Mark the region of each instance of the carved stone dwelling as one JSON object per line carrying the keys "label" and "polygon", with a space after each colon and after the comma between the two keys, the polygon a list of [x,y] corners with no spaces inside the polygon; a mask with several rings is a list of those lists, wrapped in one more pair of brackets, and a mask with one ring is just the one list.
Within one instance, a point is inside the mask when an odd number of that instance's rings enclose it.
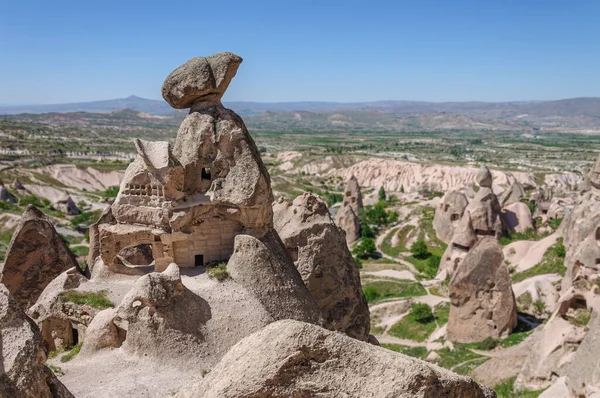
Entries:
{"label": "carved stone dwelling", "polygon": [[233,252],[234,237],[241,232],[261,238],[272,226],[272,199],[269,176],[260,158],[258,150],[240,117],[222,106],[220,99],[243,59],[231,53],[222,53],[211,56],[194,58],[172,72],[163,83],[163,97],[175,108],[192,108],[182,123],[172,150],[168,142],[153,142],[136,140],[137,156],[126,172],[115,201],[90,232],[91,246],[89,261],[94,267],[99,259],[110,272],[137,273],[136,267],[128,267],[118,255],[125,249],[142,245],[151,245],[155,271],[163,271],[172,261],[182,267],[192,267],[228,260]]}

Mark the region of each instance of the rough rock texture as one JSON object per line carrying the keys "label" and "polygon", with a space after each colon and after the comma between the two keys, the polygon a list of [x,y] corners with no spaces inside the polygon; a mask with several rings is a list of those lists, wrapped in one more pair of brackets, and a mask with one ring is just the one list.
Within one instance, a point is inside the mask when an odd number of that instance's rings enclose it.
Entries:
{"label": "rough rock texture", "polygon": [[2,182],[0,180],[0,201],[4,201],[15,202],[15,199],[6,188]]}
{"label": "rough rock texture", "polygon": [[46,356],[39,330],[35,324],[28,318],[6,288],[0,283],[0,397],[13,398],[69,398],[73,397],[52,372],[44,366]]}
{"label": "rough rock texture", "polygon": [[597,189],[600,189],[600,154],[599,154],[594,165],[591,169],[587,176],[592,186]]}
{"label": "rough rock texture", "polygon": [[597,243],[600,239],[600,190],[593,188],[591,192],[586,193],[575,206],[569,214],[561,221],[560,231],[563,235],[566,252],[565,263],[567,271],[562,283],[563,292],[571,287],[575,282],[588,280],[591,276],[598,275],[600,259],[600,250]]}
{"label": "rough rock texture", "polygon": [[461,219],[468,204],[468,200],[464,193],[457,191],[452,191],[445,194],[435,212],[433,223],[438,238],[446,243],[450,243],[455,229]]}
{"label": "rough rock texture", "polygon": [[[537,301],[544,302],[544,310],[551,314],[555,311],[559,298],[559,294],[555,286],[561,279],[560,275],[552,274],[544,274],[529,278],[523,281],[513,284],[513,290],[519,307],[519,311],[525,313],[538,317],[542,317],[545,315],[538,312],[533,304]],[[526,293],[530,298],[529,300],[518,299]]]}
{"label": "rough rock texture", "polygon": [[154,261],[152,253],[152,249],[151,245],[147,244],[143,244],[141,245],[135,246],[124,249],[120,252],[119,257],[122,261],[132,265],[150,265]]}
{"label": "rough rock texture", "polygon": [[525,191],[522,185],[517,181],[516,181],[511,184],[509,188],[502,193],[499,200],[502,207],[504,207],[516,203],[520,202],[525,195]]}
{"label": "rough rock texture", "polygon": [[220,100],[242,61],[242,58],[232,53],[224,52],[205,57],[197,57],[188,61],[173,71],[165,80],[162,87],[162,94],[164,99],[173,107],[177,109],[183,109],[191,107],[194,102],[205,100]]}
{"label": "rough rock texture", "polygon": [[549,219],[560,219],[564,218],[568,214],[569,214],[575,204],[572,198],[554,198],[551,202],[546,214]]}
{"label": "rough rock texture", "polygon": [[326,204],[318,197],[310,193],[305,193],[295,199],[292,204],[280,199],[274,206],[274,226],[291,256],[305,284],[322,311],[326,322],[325,327],[331,330],[343,331],[350,336],[365,341],[369,335],[370,321],[369,310],[361,286],[359,270],[346,244],[344,234],[333,222]]}
{"label": "rough rock texture", "polygon": [[600,395],[600,317],[596,311],[589,326],[589,330],[580,345],[566,371],[567,379],[567,384],[572,394],[579,397],[583,396],[588,397],[595,393]]}
{"label": "rough rock texture", "polygon": [[12,188],[14,189],[21,190],[25,190],[25,188],[24,186],[19,179],[15,179],[12,184]]}
{"label": "rough rock texture", "polygon": [[493,179],[492,175],[490,171],[487,166],[483,165],[482,165],[478,171],[476,177],[477,184],[481,187],[484,187],[491,188]]}
{"label": "rough rock texture", "polygon": [[54,204],[57,210],[59,210],[66,214],[73,215],[81,214],[79,209],[71,197],[67,192],[64,192],[62,196],[58,198],[58,199]]}
{"label": "rough rock texture", "polygon": [[348,181],[344,193],[344,198],[341,206],[336,215],[336,224],[346,232],[346,240],[348,244],[355,242],[360,236],[360,226],[358,216],[359,210],[363,208],[362,194],[356,177],[352,175]]}
{"label": "rough rock texture", "polygon": [[512,232],[521,233],[529,229],[531,230],[535,230],[535,224],[529,208],[524,202],[515,202],[508,205],[502,210],[502,220],[506,229]]}
{"label": "rough rock texture", "polygon": [[15,300],[26,308],[35,303],[46,286],[63,271],[73,267],[80,269],[75,257],[70,251],[52,225],[41,212],[30,204],[26,209],[17,228],[12,237],[6,256],[5,264],[0,265],[0,282],[6,286],[13,296]]}
{"label": "rough rock texture", "polygon": [[469,204],[465,210],[470,216],[473,229],[478,236],[482,236],[489,235],[498,237],[502,233],[503,228],[500,216],[501,212],[501,208],[498,200],[491,188],[481,186],[474,199]]}
{"label": "rough rock texture", "polygon": [[520,390],[524,389],[537,390],[546,388],[555,382],[557,378],[566,375],[568,365],[573,359],[578,348],[587,332],[587,327],[573,321],[580,316],[582,311],[589,311],[593,304],[593,294],[583,295],[571,288],[560,297],[557,308],[551,317],[543,326],[539,327],[531,337],[535,342],[515,382],[515,389]]}
{"label": "rough rock texture", "polygon": [[469,252],[453,275],[449,287],[451,305],[448,324],[448,339],[455,342],[466,343],[480,341],[488,337],[498,338],[507,336],[517,324],[516,304],[511,285],[510,275],[503,256],[501,247],[494,238],[487,237],[480,240]]}
{"label": "rough rock texture", "polygon": [[335,333],[311,324],[288,320],[284,320],[272,324],[241,341],[228,352],[217,366],[203,380],[180,390],[175,396],[180,398],[195,397],[215,398],[268,397],[389,397],[494,397],[493,391],[477,383],[470,378],[458,375],[433,365]]}
{"label": "rough rock texture", "polygon": [[272,195],[269,175],[260,157],[258,149],[240,117],[222,106],[220,99],[242,60],[232,53],[222,53],[207,57],[196,58],[176,69],[165,81],[162,94],[173,107],[191,107],[190,112],[181,124],[172,151],[168,142],[153,142],[136,140],[137,157],[126,171],[117,197],[104,221],[94,226],[91,235],[90,265],[101,260],[107,273],[139,274],[141,270],[123,263],[120,254],[124,249],[142,244],[151,244],[155,270],[162,271],[172,262],[187,268],[228,260],[233,252],[235,236],[241,232],[262,238],[272,227]]}
{"label": "rough rock texture", "polygon": [[302,279],[279,237],[275,232],[270,232],[260,239],[244,234],[236,235],[234,253],[227,265],[227,269],[232,278],[253,293],[275,320],[286,319],[293,319],[321,325],[323,321],[319,308]]}

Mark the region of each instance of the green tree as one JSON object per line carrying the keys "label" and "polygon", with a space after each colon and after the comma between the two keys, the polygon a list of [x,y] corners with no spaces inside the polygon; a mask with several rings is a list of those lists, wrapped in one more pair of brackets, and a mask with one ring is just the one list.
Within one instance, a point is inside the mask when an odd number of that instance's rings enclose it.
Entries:
{"label": "green tree", "polygon": [[428,250],[427,245],[424,240],[420,239],[422,240],[418,240],[412,244],[410,250],[414,257],[420,259],[424,259],[429,258],[430,254]]}
{"label": "green tree", "polygon": [[378,193],[379,199],[381,201],[385,201],[386,199],[386,194],[385,190],[383,186],[381,186]]}
{"label": "green tree", "polygon": [[369,258],[376,250],[375,241],[371,238],[361,238],[357,244],[352,251],[352,254],[360,258],[365,259]]}
{"label": "green tree", "polygon": [[411,318],[420,323],[426,324],[434,320],[434,315],[431,308],[428,304],[422,303],[416,303],[411,307],[410,314]]}
{"label": "green tree", "polygon": [[402,184],[400,190],[401,193],[405,193],[404,187]]}

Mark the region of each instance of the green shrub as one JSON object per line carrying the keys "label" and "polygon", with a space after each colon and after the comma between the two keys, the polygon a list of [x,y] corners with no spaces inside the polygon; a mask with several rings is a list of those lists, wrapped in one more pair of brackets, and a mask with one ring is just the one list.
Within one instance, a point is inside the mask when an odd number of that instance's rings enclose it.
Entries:
{"label": "green shrub", "polygon": [[63,292],[59,295],[59,299],[63,302],[69,302],[81,305],[87,305],[94,308],[101,309],[105,309],[114,307],[114,305],[108,297],[108,291],[104,290],[100,291],[86,291],[68,290]]}
{"label": "green shrub", "polygon": [[416,321],[425,324],[430,322],[434,320],[434,315],[431,308],[428,304],[422,303],[417,303],[412,306],[410,312],[410,316]]}
{"label": "green shrub", "polygon": [[557,229],[560,227],[562,220],[563,219],[559,219],[555,218],[556,219],[550,219],[549,222],[549,226],[554,229],[556,230]]}
{"label": "green shrub", "polygon": [[427,294],[426,290],[420,283],[407,280],[395,280],[393,281],[377,281],[365,284],[362,288],[363,292],[368,303],[371,304],[383,300],[391,298],[411,297],[416,296],[423,296]]}
{"label": "green shrub", "polygon": [[110,186],[112,187],[108,187],[102,194],[104,197],[111,198],[115,198],[118,196],[119,190],[119,186]]}
{"label": "green shrub", "polygon": [[477,344],[477,348],[481,350],[485,350],[488,351],[493,349],[497,347],[498,343],[498,341],[490,336]]}
{"label": "green shrub", "polygon": [[429,257],[430,255],[429,251],[428,250],[427,245],[424,240],[418,240],[412,244],[410,250],[412,254],[415,258],[421,259],[425,259]]}
{"label": "green shrub", "polygon": [[386,199],[386,192],[383,186],[381,186],[378,193],[379,200],[385,201]]}
{"label": "green shrub", "polygon": [[85,246],[76,246],[71,248],[70,248],[72,252],[75,256],[84,256],[88,255],[89,251],[89,247]]}
{"label": "green shrub", "polygon": [[376,251],[376,247],[375,242],[372,238],[361,238],[357,244],[352,250],[352,254],[363,259],[369,258]]}
{"label": "green shrub", "polygon": [[216,279],[221,282],[229,278],[229,275],[226,268],[227,264],[225,262],[221,262],[215,265],[207,265],[206,269],[207,275],[208,273],[209,278],[213,278]]}
{"label": "green shrub", "polygon": [[544,302],[540,300],[536,300],[533,304],[534,309],[535,313],[539,314],[543,314],[545,311],[546,310],[546,306]]}

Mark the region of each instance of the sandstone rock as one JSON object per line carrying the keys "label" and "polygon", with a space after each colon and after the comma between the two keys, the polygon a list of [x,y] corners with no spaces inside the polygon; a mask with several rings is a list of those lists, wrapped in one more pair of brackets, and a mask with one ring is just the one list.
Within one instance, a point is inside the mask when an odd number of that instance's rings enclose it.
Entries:
{"label": "sandstone rock", "polygon": [[38,328],[25,314],[6,287],[0,284],[0,397],[15,398],[69,398],[73,397],[52,372],[44,366],[46,356]]}
{"label": "sandstone rock", "polygon": [[79,342],[83,342],[86,328],[98,311],[86,305],[79,305],[74,303],[64,302],[59,298],[62,292],[76,288],[87,279],[73,267],[58,276],[46,287],[35,304],[28,309],[27,313],[36,323],[40,329],[45,348],[49,351],[73,346]]}
{"label": "sandstone rock", "polygon": [[30,204],[26,209],[17,228],[12,237],[6,256],[6,261],[0,268],[1,277],[0,282],[4,284],[11,293],[16,301],[26,308],[35,303],[46,286],[61,273],[69,268],[74,267],[81,271],[75,257],[62,240],[52,225],[41,212]]}
{"label": "sandstone rock", "polygon": [[547,389],[538,396],[538,398],[570,398],[570,394],[569,389],[566,383],[566,377],[563,376],[559,378]]}
{"label": "sandstone rock", "polygon": [[471,220],[472,228],[478,236],[484,236],[488,235],[497,237],[502,234],[503,228],[500,216],[501,212],[501,208],[497,197],[490,188],[481,186],[475,197],[464,210],[469,213]]}
{"label": "sandstone rock", "polygon": [[519,203],[524,196],[525,198],[525,191],[522,185],[517,181],[516,181],[511,184],[509,188],[503,192],[499,200],[503,208],[514,203]]}
{"label": "sandstone rock", "polygon": [[73,215],[81,214],[79,209],[71,197],[67,192],[64,192],[62,196],[55,202],[55,206],[57,210],[61,211],[66,214]]}
{"label": "sandstone rock", "polygon": [[454,274],[449,286],[451,305],[448,326],[448,339],[455,342],[466,343],[480,341],[488,337],[498,338],[507,336],[517,324],[516,304],[511,285],[510,275],[502,253],[502,249],[496,240],[490,237],[485,237],[475,244]]}
{"label": "sandstone rock", "polygon": [[583,180],[577,184],[576,189],[581,194],[591,191],[592,187],[589,175],[591,169],[587,168],[586,167],[583,171]]}
{"label": "sandstone rock", "polygon": [[137,156],[126,172],[117,197],[103,221],[92,228],[90,258],[93,263],[101,261],[106,274],[119,273],[138,275],[143,271],[121,261],[123,249],[141,245],[151,245],[155,271],[162,271],[173,261],[181,267],[194,267],[228,260],[233,253],[235,236],[243,232],[261,238],[272,228],[272,195],[269,176],[258,151],[241,118],[232,111],[223,107],[220,100],[242,59],[228,52],[208,57],[195,58],[174,71],[163,84],[163,96],[172,106],[193,108],[181,124],[172,152],[168,142],[152,142],[136,140]]}
{"label": "sandstone rock", "polygon": [[25,190],[25,188],[24,186],[19,179],[16,178],[13,182],[12,184],[12,188],[18,190]]}
{"label": "sandstone rock", "polygon": [[529,207],[524,202],[515,202],[505,207],[502,212],[502,217],[503,223],[507,230],[512,232],[521,233],[530,230],[535,230],[535,225]]}
{"label": "sandstone rock", "polygon": [[567,383],[572,395],[580,397],[583,396],[587,397],[595,393],[600,393],[600,374],[597,369],[600,369],[600,317],[596,311],[595,315],[590,323],[588,331],[576,352],[573,359],[568,366],[566,371],[567,379]]}
{"label": "sandstone rock", "polygon": [[425,360],[428,362],[433,363],[437,363],[440,359],[441,358],[439,354],[435,351],[431,351],[427,356]]}
{"label": "sandstone rock", "polygon": [[359,271],[345,241],[344,233],[333,222],[326,204],[318,197],[310,193],[305,193],[295,199],[292,204],[280,199],[274,206],[274,226],[296,266],[309,291],[321,309],[326,322],[325,327],[331,330],[343,331],[350,336],[365,341],[369,335],[370,321],[369,310],[361,286]]}
{"label": "sandstone rock", "polygon": [[173,71],[166,79],[162,87],[162,96],[171,106],[177,109],[190,108],[195,102],[209,100],[220,100],[237,71],[238,68],[242,61],[242,58],[232,53],[225,52],[205,57],[197,57],[190,60]]}
{"label": "sandstone rock", "polygon": [[567,368],[585,335],[586,329],[568,320],[574,317],[573,310],[587,309],[587,302],[584,297],[570,290],[561,297],[556,310],[546,324],[536,330],[532,338],[535,342],[515,382],[515,389],[539,390],[549,387],[557,378],[565,375]]}
{"label": "sandstone rock", "polygon": [[347,245],[352,244],[360,238],[360,224],[359,220],[358,215],[350,205],[342,205],[339,209],[336,214],[336,223],[345,233],[345,238]]}
{"label": "sandstone rock", "polygon": [[286,319],[294,319],[321,325],[323,320],[318,306],[295,267],[280,238],[275,232],[270,232],[260,239],[244,234],[236,235],[234,253],[227,265],[227,269],[234,281],[245,287],[253,293],[275,320]]}
{"label": "sandstone rock", "polygon": [[289,320],[284,320],[272,324],[241,341],[228,352],[217,366],[201,381],[180,390],[175,396],[180,398],[191,397],[219,398],[236,397],[335,397],[341,396],[358,397],[494,397],[494,392],[468,378],[412,358],[306,323]]}
{"label": "sandstone rock", "polygon": [[599,154],[594,165],[591,169],[587,176],[593,188],[599,189],[600,187],[600,154]]}
{"label": "sandstone rock", "polygon": [[[559,298],[559,294],[554,284],[560,281],[560,275],[552,274],[545,274],[529,278],[523,281],[513,284],[513,290],[519,307],[519,311],[525,313],[538,317],[544,317],[545,313],[539,313],[535,308],[533,303],[538,302],[544,303],[544,311],[551,314],[555,311]],[[529,300],[519,298],[523,295],[529,295]],[[530,301],[529,305],[521,304]]]}
{"label": "sandstone rock", "polygon": [[360,226],[358,216],[359,210],[363,208],[363,202],[360,187],[356,178],[353,174],[348,181],[344,193],[344,198],[341,206],[336,215],[336,224],[346,232],[346,240],[348,244],[355,242],[360,236]]}
{"label": "sandstone rock", "polygon": [[124,263],[131,265],[150,265],[154,261],[152,253],[152,246],[148,244],[144,244],[135,246],[124,249],[120,252],[119,257]]}
{"label": "sandstone rock", "polygon": [[435,212],[433,223],[438,238],[446,243],[450,243],[454,230],[460,221],[468,204],[468,200],[464,193],[457,191],[453,191],[445,194]]}
{"label": "sandstone rock", "polygon": [[487,166],[483,165],[482,165],[478,171],[476,176],[476,180],[479,186],[482,187],[491,188],[493,179],[492,175],[490,171]]}

